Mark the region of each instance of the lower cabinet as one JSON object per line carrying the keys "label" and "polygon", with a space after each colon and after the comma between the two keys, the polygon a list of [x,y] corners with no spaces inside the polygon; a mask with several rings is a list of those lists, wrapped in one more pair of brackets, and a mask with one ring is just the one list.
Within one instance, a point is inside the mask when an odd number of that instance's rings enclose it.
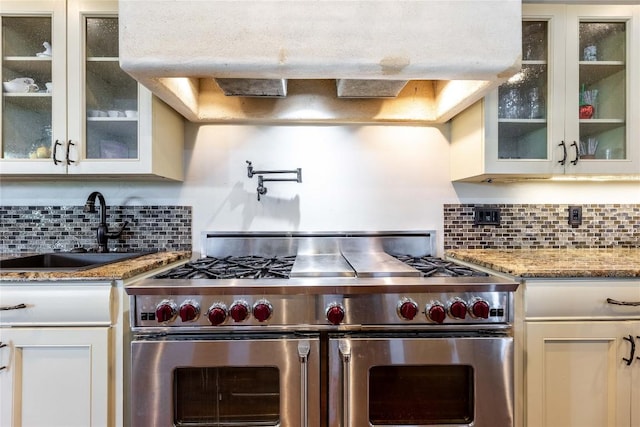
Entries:
{"label": "lower cabinet", "polygon": [[0,427],[13,427],[94,427],[111,425],[109,406],[114,403],[109,400],[110,341],[111,327],[20,327],[16,328],[0,328],[0,368]]}
{"label": "lower cabinet", "polygon": [[555,321],[526,323],[526,426],[533,427],[640,427],[640,321]]}

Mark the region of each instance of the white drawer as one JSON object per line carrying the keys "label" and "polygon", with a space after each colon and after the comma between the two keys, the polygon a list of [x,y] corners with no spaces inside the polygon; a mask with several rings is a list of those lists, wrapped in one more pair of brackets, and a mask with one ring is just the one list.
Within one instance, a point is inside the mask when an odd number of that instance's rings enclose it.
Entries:
{"label": "white drawer", "polygon": [[[33,284],[29,283],[5,285],[0,284],[0,306],[4,309],[0,310],[0,326],[86,326],[109,325],[114,324],[115,290],[111,282],[98,282],[73,284],[56,282]],[[13,308],[23,304],[25,308]]]}
{"label": "white drawer", "polygon": [[640,279],[602,279],[600,280],[571,278],[573,279],[547,279],[543,280],[527,279],[525,283],[525,316],[527,321],[556,319],[567,320],[587,320],[640,319],[640,306],[627,306],[608,303],[607,299],[626,302],[640,302]]}

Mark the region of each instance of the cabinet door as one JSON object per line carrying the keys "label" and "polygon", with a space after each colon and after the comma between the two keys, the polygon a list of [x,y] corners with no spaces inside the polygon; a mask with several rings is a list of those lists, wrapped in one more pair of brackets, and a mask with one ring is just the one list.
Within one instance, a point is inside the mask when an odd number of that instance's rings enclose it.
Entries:
{"label": "cabinet door", "polygon": [[3,83],[2,100],[0,107],[1,153],[0,161],[3,173],[30,174],[36,173],[53,174],[62,174],[66,172],[65,151],[66,145],[66,50],[64,46],[66,18],[65,2],[59,0],[39,1],[2,1],[0,55],[2,62],[0,77]]}
{"label": "cabinet door", "polygon": [[630,416],[632,405],[632,375],[637,376],[640,362],[635,361],[629,367],[624,359],[630,357],[630,343],[623,338],[638,332],[638,322],[613,321],[609,322],[528,322],[526,326],[526,413],[527,425],[533,427],[632,427]]}
{"label": "cabinet door", "polygon": [[92,1],[69,2],[68,34],[69,68],[69,116],[68,121],[71,144],[69,173],[86,174],[111,174],[139,172],[142,162],[151,160],[141,156],[139,144],[139,94],[137,82],[120,68],[118,54],[118,32],[117,1]]}
{"label": "cabinet door", "polygon": [[628,6],[567,6],[566,93],[566,138],[571,147],[566,173],[628,173],[638,171],[637,159],[638,141],[638,93],[640,38],[633,7]]}
{"label": "cabinet door", "polygon": [[0,425],[20,427],[68,427],[107,426],[113,422],[108,412],[109,404],[109,342],[110,328],[4,328],[0,329],[0,341],[7,346],[0,349],[0,363],[4,368],[0,373],[0,392],[2,396],[0,410]]}
{"label": "cabinet door", "polygon": [[522,39],[523,53],[522,70],[499,87],[498,91],[487,96],[487,117],[497,121],[497,126],[487,126],[490,152],[487,160],[491,162],[490,169],[506,173],[533,174],[550,174],[562,172],[562,167],[554,157],[555,147],[562,139],[562,130],[564,119],[564,105],[563,101],[564,85],[564,9],[559,6],[550,6],[526,5],[523,9]]}

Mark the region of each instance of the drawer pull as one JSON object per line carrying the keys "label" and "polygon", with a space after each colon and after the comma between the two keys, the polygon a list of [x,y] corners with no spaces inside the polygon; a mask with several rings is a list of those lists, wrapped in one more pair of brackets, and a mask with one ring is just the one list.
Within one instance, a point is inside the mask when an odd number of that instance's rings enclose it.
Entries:
{"label": "drawer pull", "polygon": [[23,309],[27,307],[26,304],[17,304],[19,305],[9,306],[4,306],[0,307],[0,310],[4,311],[7,310],[12,310]]}
{"label": "drawer pull", "polygon": [[[3,348],[7,346],[8,345],[2,342],[0,342],[0,348]],[[6,366],[0,366],[0,371],[4,370],[8,367]]]}
{"label": "drawer pull", "polygon": [[632,364],[634,360],[635,352],[636,347],[634,338],[631,334],[627,337],[623,337],[623,340],[629,341],[631,345],[630,354],[628,359],[623,357],[622,360],[627,363],[626,364],[628,367]]}
{"label": "drawer pull", "polygon": [[634,302],[620,301],[609,298],[607,298],[606,302],[609,304],[627,306],[640,306],[640,301]]}

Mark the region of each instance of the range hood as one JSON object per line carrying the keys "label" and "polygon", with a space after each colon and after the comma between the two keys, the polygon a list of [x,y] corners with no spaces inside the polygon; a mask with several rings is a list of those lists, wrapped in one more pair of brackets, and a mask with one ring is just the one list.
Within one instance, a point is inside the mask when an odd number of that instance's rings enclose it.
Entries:
{"label": "range hood", "polygon": [[519,71],[521,63],[521,0],[119,0],[120,64],[123,69],[189,120],[196,122],[236,121],[290,121],[329,122],[339,120],[358,122],[445,122]]}

